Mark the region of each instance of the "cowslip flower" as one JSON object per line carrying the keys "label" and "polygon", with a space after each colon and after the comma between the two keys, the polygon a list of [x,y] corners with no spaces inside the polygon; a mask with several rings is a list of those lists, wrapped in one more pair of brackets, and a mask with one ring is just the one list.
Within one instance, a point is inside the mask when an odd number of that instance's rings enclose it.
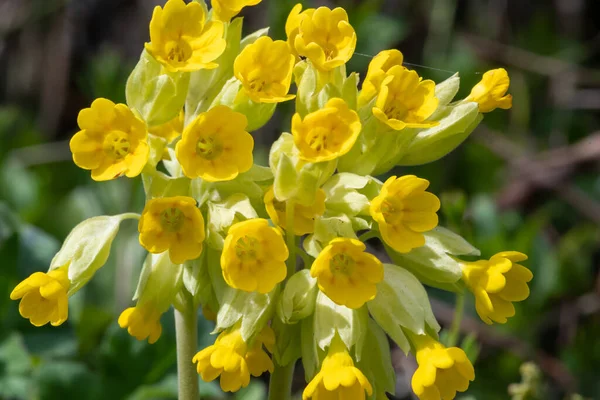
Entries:
{"label": "cowslip flower", "polygon": [[268,293],[280,282],[285,279],[287,272],[285,263],[289,254],[282,235],[278,229],[270,227],[266,219],[257,218],[240,222],[232,225],[228,232],[221,257],[221,266],[224,278],[228,285],[234,288],[249,292],[257,291],[261,293]]}
{"label": "cowslip flower", "polygon": [[422,80],[415,71],[397,65],[390,68],[382,82],[372,111],[375,117],[394,130],[401,130],[405,128],[425,128],[433,126],[438,122],[425,121],[436,111],[439,102],[435,95],[435,83],[430,80]]}
{"label": "cowslip flower", "polygon": [[171,261],[175,264],[181,264],[186,261],[197,258],[201,253],[205,236],[204,227],[204,222],[201,212],[196,206],[196,202],[193,198],[184,196],[176,196],[174,197],[156,198],[148,201],[145,206],[138,225],[140,244],[149,252],[157,254],[168,250]]}
{"label": "cowslip flower", "polygon": [[293,99],[296,95],[288,94],[291,84],[292,74],[295,62],[295,58],[286,42],[279,40],[273,41],[269,36],[263,36],[243,49],[234,61],[234,75],[242,84],[244,91],[255,103],[277,103]]}
{"label": "cowslip flower", "polygon": [[91,107],[80,110],[77,121],[80,129],[70,141],[70,147],[74,163],[82,169],[91,170],[92,179],[99,181],[111,180],[121,176],[134,177],[140,174],[148,159],[149,153],[149,147],[147,143],[147,133],[145,123],[140,119],[124,104],[116,104],[107,99],[99,98],[92,102]]}
{"label": "cowslip flower", "polygon": [[371,61],[369,64],[366,76],[363,82],[361,91],[358,98],[358,106],[361,107],[365,105],[375,98],[379,92],[382,83],[390,69],[395,66],[402,66],[403,60],[403,55],[399,50],[393,49],[380,51]]}
{"label": "cowslip flower", "polygon": [[272,353],[275,340],[275,334],[269,326],[265,327],[255,339],[252,347],[244,341],[238,327],[234,327],[221,333],[214,344],[202,350],[195,355],[192,361],[196,364],[197,371],[205,382],[210,382],[220,376],[220,386],[224,392],[235,392],[249,384],[251,375],[258,377],[266,371],[272,372],[274,368],[273,362],[264,350],[263,345]]}
{"label": "cowslip flower", "polygon": [[484,74],[481,81],[472,88],[471,92],[465,101],[470,101],[477,102],[479,106],[479,111],[483,113],[491,112],[497,108],[508,109],[512,108],[512,95],[506,94],[510,84],[510,79],[507,72],[504,68],[500,68],[488,71]]}
{"label": "cowslip flower", "polygon": [[182,0],[168,0],[163,9],[159,6],[155,6],[150,24],[150,42],[145,43],[145,49],[170,72],[185,71],[195,71],[201,69],[212,69],[218,66],[214,61],[223,53],[226,47],[226,42],[223,37],[224,31],[224,24],[219,21],[206,22],[206,15],[201,5],[195,1],[187,4]]}
{"label": "cowslip flower", "polygon": [[515,309],[512,303],[525,300],[529,295],[529,288],[527,284],[533,277],[532,271],[517,263],[528,259],[525,254],[515,251],[499,252],[488,260],[481,260],[474,262],[466,262],[462,263],[463,273],[463,279],[467,286],[474,295],[476,302],[476,310],[481,319],[487,324],[498,323],[506,323],[507,318],[515,315]]}
{"label": "cowslip flower", "polygon": [[155,343],[161,335],[162,331],[162,327],[160,323],[161,312],[149,302],[145,304],[139,304],[134,307],[129,307],[121,313],[118,319],[118,323],[121,328],[126,328],[129,334],[139,340],[143,340],[147,339],[149,344]]}
{"label": "cowslip flower", "polygon": [[423,246],[425,242],[423,232],[431,230],[438,225],[438,217],[436,213],[440,207],[440,202],[436,195],[425,191],[430,184],[427,180],[411,175],[407,175],[397,178],[393,175],[385,182],[379,194],[370,202],[370,214],[378,224],[383,240],[397,252],[406,253],[412,249]]}
{"label": "cowslip flower", "polygon": [[365,391],[370,397],[373,393],[372,386],[361,370],[354,366],[353,360],[349,353],[344,343],[336,333],[330,345],[326,356],[318,373],[307,386],[304,391],[302,396],[303,400],[307,400],[312,398],[316,400],[326,399],[363,400],[366,398]]}
{"label": "cowslip flower", "polygon": [[21,300],[19,306],[19,311],[22,317],[30,320],[31,324],[37,327],[45,325],[49,322],[54,326],[59,326],[68,319],[68,298],[67,293],[70,287],[70,282],[68,278],[68,265],[66,265],[52,270],[47,273],[35,272],[16,286],[10,294],[12,300]]}
{"label": "cowslip flower", "polygon": [[302,10],[303,7],[301,3],[297,3],[292,9],[289,14],[287,18],[285,26],[285,30],[287,38],[287,42],[292,52],[298,62],[299,56],[294,45],[295,38],[299,31],[300,24],[302,19],[303,15],[308,14],[312,15],[316,9],[310,8],[303,11]]}
{"label": "cowslip flower", "polygon": [[240,13],[243,8],[249,6],[253,6],[258,4],[263,0],[212,0],[211,3],[213,8],[213,12],[214,18],[220,21],[228,22],[235,16]]}
{"label": "cowslip flower", "polygon": [[[313,204],[309,206],[305,206],[298,203],[294,203],[294,234],[298,236],[314,232],[315,218],[323,215],[325,211],[325,193],[322,189],[318,189],[315,196],[315,200]],[[273,223],[285,230],[286,228],[286,204],[277,200],[274,195],[273,187],[271,186],[265,194],[264,199],[266,210]]]}
{"label": "cowslip flower", "polygon": [[308,58],[316,68],[322,71],[329,71],[348,62],[354,53],[357,39],[355,31],[349,22],[347,12],[342,8],[336,8],[332,10],[326,7],[320,7],[315,10],[310,10],[300,13],[300,8],[294,7],[286,25],[286,32],[289,28],[290,34],[294,36],[293,46],[298,55]]}
{"label": "cowslip flower", "polygon": [[326,103],[325,107],[307,115],[303,120],[297,112],[292,119],[292,132],[295,144],[299,151],[300,159],[310,162],[320,162],[332,160],[346,154],[352,147],[356,141],[361,131],[361,124],[358,114],[349,108],[342,98],[332,98]]}
{"label": "cowslip flower", "polygon": [[164,139],[169,143],[170,143],[182,134],[184,126],[184,111],[182,110],[178,115],[171,120],[165,123],[148,129],[149,133]]}
{"label": "cowslip flower", "polygon": [[251,135],[246,131],[247,119],[245,115],[234,111],[227,106],[221,105],[200,114],[185,128],[181,139],[176,146],[176,156],[186,176],[190,178],[199,177],[206,181],[212,182],[232,180],[240,173],[248,171],[252,166],[254,141]]}
{"label": "cowslip flower", "polygon": [[357,239],[345,238],[336,238],[331,241],[319,254],[311,266],[311,276],[315,278],[321,291],[337,304],[354,309],[360,308],[366,302],[375,298],[377,292],[376,284],[383,280],[384,272],[382,263],[373,255],[365,252],[366,245]]}
{"label": "cowslip flower", "polygon": [[457,347],[447,348],[428,335],[410,335],[411,341],[416,350],[416,356],[418,367],[412,378],[412,387],[414,392],[420,400],[454,399],[457,391],[462,392],[466,391],[470,382],[475,379],[474,368],[463,350]]}

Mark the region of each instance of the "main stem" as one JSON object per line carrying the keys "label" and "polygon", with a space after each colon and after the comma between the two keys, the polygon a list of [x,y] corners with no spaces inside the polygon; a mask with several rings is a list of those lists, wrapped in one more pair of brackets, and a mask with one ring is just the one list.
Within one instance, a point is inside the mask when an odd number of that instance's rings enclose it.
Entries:
{"label": "main stem", "polygon": [[192,360],[197,350],[197,311],[193,306],[193,302],[191,297],[188,293],[184,301],[185,309],[181,311],[176,309],[175,314],[176,339],[177,349],[177,363],[179,400],[200,400],[198,377]]}

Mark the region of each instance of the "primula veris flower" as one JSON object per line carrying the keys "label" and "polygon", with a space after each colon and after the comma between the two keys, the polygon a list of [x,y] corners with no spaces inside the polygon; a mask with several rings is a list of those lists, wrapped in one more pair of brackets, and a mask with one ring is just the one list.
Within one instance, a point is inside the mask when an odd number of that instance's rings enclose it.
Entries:
{"label": "primula veris flower", "polygon": [[118,323],[121,328],[127,328],[129,334],[139,340],[143,340],[147,339],[149,344],[152,344],[156,342],[162,333],[162,327],[160,323],[160,318],[162,314],[150,303],[139,304],[134,307],[128,308],[121,313],[118,319]]}
{"label": "primula veris flower", "polygon": [[331,241],[320,253],[311,266],[311,276],[315,278],[321,291],[337,304],[354,309],[360,308],[366,302],[375,298],[377,292],[376,284],[382,281],[384,275],[383,264],[373,255],[365,252],[366,245],[357,239],[345,238],[336,238]]}
{"label": "primula veris flower", "polygon": [[[304,206],[298,203],[294,203],[294,234],[298,236],[314,232],[315,218],[323,215],[325,211],[325,193],[322,189],[318,189],[315,196],[315,200],[313,204],[309,206]],[[274,195],[273,187],[269,187],[264,197],[264,203],[268,214],[274,224],[286,230],[286,204],[277,200]]]}
{"label": "primula veris flower", "polygon": [[223,53],[226,47],[226,42],[223,36],[225,27],[221,21],[212,21],[206,22],[206,15],[201,5],[195,1],[187,4],[182,0],[168,0],[163,9],[159,6],[155,6],[150,24],[150,42],[145,44],[145,49],[170,72],[184,71],[195,71],[201,69],[212,69],[218,66],[214,61]]}
{"label": "primula veris flower", "polygon": [[211,0],[213,11],[214,18],[220,21],[228,22],[235,16],[240,13],[243,8],[249,6],[253,6],[258,4],[263,0]]}
{"label": "primula veris flower", "polygon": [[438,217],[436,213],[440,207],[440,202],[436,195],[425,191],[430,183],[426,180],[412,175],[398,177],[392,176],[385,182],[379,194],[370,202],[370,214],[378,224],[383,240],[397,252],[406,253],[412,249],[423,246],[425,242],[423,232],[431,230],[438,225]]}
{"label": "primula veris flower", "polygon": [[517,263],[528,259],[525,254],[513,250],[496,254],[488,260],[481,260],[474,262],[463,262],[463,279],[469,289],[473,292],[476,302],[476,310],[481,319],[487,324],[498,323],[506,323],[507,318],[515,315],[515,309],[512,303],[522,301],[528,297],[530,292],[527,284],[534,277],[530,270]]}
{"label": "primula veris flower", "polygon": [[92,179],[99,181],[111,180],[121,176],[134,177],[140,174],[148,159],[149,153],[149,147],[147,143],[147,132],[145,123],[134,115],[132,111],[124,104],[116,104],[107,99],[100,98],[93,101],[90,107],[80,111],[78,117],[79,132],[74,135],[70,142],[70,148],[73,155],[74,163],[82,169],[91,170]]}
{"label": "primula veris flower", "polygon": [[196,364],[197,371],[205,382],[210,382],[220,376],[220,386],[224,392],[235,392],[249,384],[251,375],[258,377],[266,371],[272,372],[274,368],[273,362],[264,350],[263,346],[272,352],[275,341],[275,335],[270,327],[266,326],[255,339],[252,347],[244,341],[237,326],[220,334],[214,344],[202,350],[195,355],[192,361]]}
{"label": "primula veris flower", "polygon": [[221,265],[224,278],[228,285],[234,288],[250,292],[257,291],[261,293],[268,293],[280,282],[285,279],[287,272],[285,263],[289,254],[282,235],[278,229],[270,227],[266,219],[256,218],[237,223],[231,226],[224,243],[224,247],[221,257]]}
{"label": "primula veris flower", "polygon": [[174,197],[156,198],[148,201],[142,213],[138,226],[140,234],[139,239],[142,246],[152,253],[158,254],[168,250],[171,261],[175,264],[181,264],[186,261],[197,258],[201,253],[205,236],[204,227],[204,222],[201,212],[196,206],[196,202],[193,198],[184,196],[176,196]]}
{"label": "primula veris flower", "polygon": [[286,24],[286,31],[289,31],[288,38],[293,35],[293,46],[297,54],[308,58],[316,68],[322,71],[329,71],[348,62],[354,53],[357,38],[354,30],[349,22],[347,12],[342,8],[336,8],[332,10],[326,7],[320,7],[315,10],[310,9],[300,13],[301,8],[295,6]]}
{"label": "primula veris flower", "polygon": [[403,55],[399,50],[393,49],[381,51],[373,58],[369,64],[367,73],[362,85],[362,88],[357,101],[360,108],[376,97],[379,92],[382,83],[390,69],[395,66],[402,66],[403,60]]}
{"label": "primula veris flower", "polygon": [[298,61],[299,57],[294,45],[295,38],[299,31],[300,24],[304,14],[310,14],[314,13],[315,8],[310,8],[302,11],[302,4],[298,3],[293,7],[288,16],[285,26],[285,30],[287,38],[287,42],[292,52]]}
{"label": "primula veris flower", "polygon": [[292,119],[292,132],[295,144],[299,151],[299,156],[302,160],[310,162],[320,162],[332,160],[346,154],[354,145],[361,131],[361,124],[358,114],[349,108],[342,98],[332,98],[326,103],[325,107],[307,115],[303,120],[297,112]]}
{"label": "primula veris flower", "polygon": [[149,133],[154,135],[165,139],[167,143],[171,143],[171,142],[182,134],[184,126],[184,111],[182,110],[178,115],[171,120],[165,123],[148,129]]}
{"label": "primula veris flower", "polygon": [[457,391],[462,392],[466,391],[470,381],[475,379],[474,368],[463,350],[457,347],[447,348],[428,335],[410,335],[411,340],[416,350],[416,356],[418,367],[412,378],[412,387],[414,392],[420,400],[447,400],[454,399]]}
{"label": "primula veris flower", "polygon": [[234,61],[234,75],[242,83],[245,93],[256,103],[277,103],[293,99],[296,95],[288,94],[290,88],[295,58],[286,42],[281,40],[273,41],[269,36],[263,36],[243,49]]}
{"label": "primula veris flower", "polygon": [[468,96],[464,101],[472,101],[478,103],[480,112],[485,113],[493,111],[497,108],[508,109],[512,108],[512,95],[506,94],[510,84],[510,79],[507,72],[504,68],[501,68],[488,71],[484,74],[481,81],[475,85]]}
{"label": "primula veris flower", "polygon": [[302,400],[315,399],[313,400],[326,399],[364,400],[366,397],[365,393],[371,396],[373,392],[372,386],[360,369],[356,368],[346,346],[337,333],[329,346],[328,352],[317,375],[313,379],[304,390]]}
{"label": "primula veris flower", "polygon": [[254,142],[252,136],[246,131],[247,119],[243,114],[234,111],[223,105],[219,105],[201,114],[185,128],[181,139],[176,146],[176,156],[186,176],[190,178],[199,177],[206,181],[212,182],[232,180],[240,173],[248,171],[252,167]]}
{"label": "primula veris flower", "polygon": [[30,320],[31,324],[37,327],[45,325],[49,322],[54,326],[60,325],[68,319],[68,298],[67,293],[70,287],[70,282],[68,278],[68,265],[66,265],[52,270],[47,273],[35,272],[16,286],[10,294],[11,300],[17,300],[21,299],[19,306],[19,311],[22,317]]}
{"label": "primula veris flower", "polygon": [[435,83],[430,80],[422,80],[415,71],[397,65],[392,67],[387,71],[386,76],[381,83],[379,92],[372,110],[374,116],[394,130],[401,130],[405,128],[425,128],[433,126],[438,122],[426,121],[436,110],[439,102],[435,95]]}

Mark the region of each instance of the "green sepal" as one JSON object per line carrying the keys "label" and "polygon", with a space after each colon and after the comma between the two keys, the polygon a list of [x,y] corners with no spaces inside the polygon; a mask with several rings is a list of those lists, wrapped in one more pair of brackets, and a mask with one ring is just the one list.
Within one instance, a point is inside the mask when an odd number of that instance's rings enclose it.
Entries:
{"label": "green sepal", "polygon": [[315,333],[314,318],[312,317],[301,320],[300,325],[300,335],[301,359],[304,371],[305,371],[305,381],[310,382],[317,372],[319,365],[320,354],[325,353],[319,349],[315,340],[314,331]]}
{"label": "green sepal", "polygon": [[276,338],[275,345],[275,349],[273,355],[278,365],[284,366],[294,362],[301,357],[301,326],[297,324],[290,325],[283,322],[278,318],[273,318],[271,326],[275,333]]}
{"label": "green sepal", "polygon": [[222,250],[227,233],[230,227],[235,223],[259,217],[247,196],[241,193],[237,193],[228,197],[226,200],[217,202],[207,201],[207,230],[206,245],[218,250]]}
{"label": "green sepal", "polygon": [[355,216],[360,214],[369,215],[369,210],[370,200],[379,194],[382,183],[376,179],[369,176],[365,176],[349,173],[341,172],[332,176],[322,187],[326,194],[326,209],[345,214],[349,216]]}
{"label": "green sepal", "polygon": [[357,367],[363,372],[373,388],[373,394],[370,399],[381,400],[387,400],[386,392],[391,394],[395,394],[396,378],[396,374],[392,364],[390,345],[387,337],[384,331],[379,327],[375,321],[369,318],[367,334],[361,360],[357,363]]}
{"label": "green sepal", "polygon": [[147,199],[164,197],[183,196],[190,196],[190,187],[191,181],[188,177],[173,178],[159,171],[154,171],[150,174],[143,173],[142,178]]}
{"label": "green sepal", "polygon": [[307,236],[303,243],[303,247],[307,253],[314,258],[318,257],[323,248],[332,240],[338,237],[346,237],[355,239],[357,238],[353,222],[346,214],[326,215],[315,220],[315,229],[313,233]]}
{"label": "green sepal", "polygon": [[460,84],[460,78],[458,73],[456,73],[442,82],[436,85],[435,90],[435,97],[439,100],[438,108],[447,105],[451,102],[458,92]]}
{"label": "green sepal", "polygon": [[197,259],[186,262],[183,266],[183,274],[182,278],[184,286],[193,297],[194,301],[194,306],[197,307],[201,304],[216,312],[219,308],[219,304],[217,296],[213,286],[211,275],[209,269],[210,264],[219,263],[219,260],[214,257],[215,252],[211,252],[209,249],[205,248],[201,254]]}
{"label": "green sepal", "polygon": [[297,272],[289,278],[282,293],[280,295],[276,305],[276,312],[279,318],[286,324],[295,324],[301,320],[313,314],[315,307],[316,298],[318,290],[316,279],[310,276],[310,272],[307,268]]}
{"label": "green sepal", "polygon": [[174,264],[170,260],[168,252],[158,254],[148,254],[143,266],[133,300],[137,300],[138,305],[147,302],[151,302],[155,308],[161,312],[165,312],[174,301],[177,294],[183,286],[183,266]]}

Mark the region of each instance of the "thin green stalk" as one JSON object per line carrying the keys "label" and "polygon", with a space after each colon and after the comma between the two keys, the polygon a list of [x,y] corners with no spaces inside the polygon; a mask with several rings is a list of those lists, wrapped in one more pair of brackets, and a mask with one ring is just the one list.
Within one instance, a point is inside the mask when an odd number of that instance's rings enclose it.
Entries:
{"label": "thin green stalk", "polygon": [[357,238],[361,241],[364,242],[365,242],[370,239],[379,236],[379,232],[374,230],[370,230],[370,231],[364,233]]}
{"label": "thin green stalk", "polygon": [[293,362],[285,366],[281,366],[275,363],[274,371],[271,375],[269,386],[269,395],[268,400],[291,400],[291,389],[295,363]]}
{"label": "thin green stalk", "polygon": [[302,249],[298,246],[296,246],[296,249],[297,253],[301,258],[303,262],[303,267],[306,268],[310,268],[312,264],[311,259],[311,257]]}
{"label": "thin green stalk", "polygon": [[459,337],[460,331],[461,322],[463,317],[465,304],[465,298],[464,294],[457,294],[456,298],[455,311],[454,317],[448,337],[447,346],[452,347],[456,346]]}
{"label": "thin green stalk", "polygon": [[286,243],[289,253],[289,257],[287,261],[287,278],[291,277],[296,271],[296,247],[294,229],[294,209],[295,207],[293,199],[289,199],[286,203]]}
{"label": "thin green stalk", "polygon": [[182,310],[175,309],[175,323],[176,333],[177,355],[178,386],[179,400],[200,400],[198,377],[195,367],[192,361],[197,349],[197,312],[193,305],[192,296],[186,293],[185,306]]}

